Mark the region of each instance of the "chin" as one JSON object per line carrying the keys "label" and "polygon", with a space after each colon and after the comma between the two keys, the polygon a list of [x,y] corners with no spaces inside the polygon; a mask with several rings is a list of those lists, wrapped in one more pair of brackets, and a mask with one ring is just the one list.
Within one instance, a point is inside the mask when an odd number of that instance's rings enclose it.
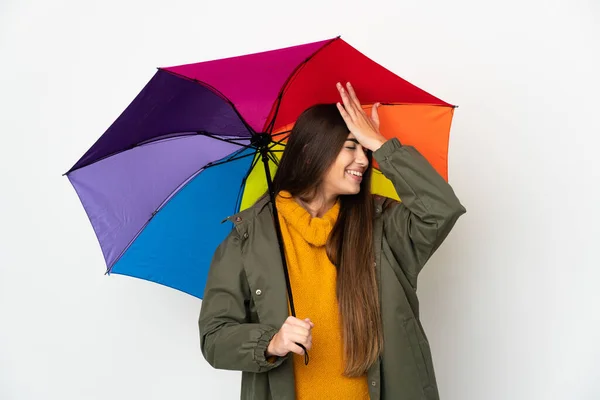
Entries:
{"label": "chin", "polygon": [[360,186],[356,188],[348,188],[344,190],[340,190],[340,195],[355,195],[359,193],[360,193],[361,189]]}

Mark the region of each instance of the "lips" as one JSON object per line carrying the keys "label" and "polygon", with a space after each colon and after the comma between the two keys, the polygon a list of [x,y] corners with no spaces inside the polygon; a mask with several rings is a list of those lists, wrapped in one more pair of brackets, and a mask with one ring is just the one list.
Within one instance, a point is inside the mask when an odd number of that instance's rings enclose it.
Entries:
{"label": "lips", "polygon": [[352,179],[358,182],[362,181],[362,172],[353,170],[346,170],[345,172],[347,176],[348,176]]}

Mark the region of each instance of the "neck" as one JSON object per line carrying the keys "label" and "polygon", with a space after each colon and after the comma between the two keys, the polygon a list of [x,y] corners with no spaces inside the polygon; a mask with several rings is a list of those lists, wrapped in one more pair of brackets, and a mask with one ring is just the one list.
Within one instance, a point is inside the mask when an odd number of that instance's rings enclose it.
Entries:
{"label": "neck", "polygon": [[295,200],[313,217],[321,218],[325,214],[333,207],[337,200],[338,196],[336,195],[328,195],[324,193],[318,193],[313,199],[307,202],[302,200],[298,197],[295,197]]}

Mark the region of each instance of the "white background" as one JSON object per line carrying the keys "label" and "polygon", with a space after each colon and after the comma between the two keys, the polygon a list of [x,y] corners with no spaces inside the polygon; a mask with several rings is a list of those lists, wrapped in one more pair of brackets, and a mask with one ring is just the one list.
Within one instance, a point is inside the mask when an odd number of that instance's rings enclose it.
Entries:
{"label": "white background", "polygon": [[239,373],[212,370],[201,356],[196,323],[201,300],[155,284],[118,275],[106,277],[100,249],[84,211],[64,174],[116,118],[160,66],[176,65],[298,44],[341,35],[356,48],[413,83],[458,106],[451,133],[450,180],[468,211],[421,275],[419,293],[422,304],[422,318],[432,346],[442,400],[591,400],[600,398],[600,238],[599,95],[600,6],[597,0],[542,1],[508,0],[489,2],[470,0],[342,2],[319,1],[79,1],[3,0],[0,4],[0,240],[0,399],[234,399],[239,397]]}

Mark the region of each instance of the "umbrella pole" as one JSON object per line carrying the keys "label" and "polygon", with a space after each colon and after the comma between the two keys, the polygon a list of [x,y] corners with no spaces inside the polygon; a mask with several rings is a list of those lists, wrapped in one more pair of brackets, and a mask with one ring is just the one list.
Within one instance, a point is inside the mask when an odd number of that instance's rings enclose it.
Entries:
{"label": "umbrella pole", "polygon": [[[291,286],[287,264],[286,260],[282,234],[276,204],[275,196],[270,173],[268,153],[268,145],[262,145],[259,149],[261,154],[266,176],[269,195],[272,206],[275,228],[277,236],[286,283],[289,301],[290,310],[293,317],[296,317]],[[305,358],[305,365],[307,365],[309,361],[308,353],[305,347],[301,344],[296,343],[304,350]]]}

